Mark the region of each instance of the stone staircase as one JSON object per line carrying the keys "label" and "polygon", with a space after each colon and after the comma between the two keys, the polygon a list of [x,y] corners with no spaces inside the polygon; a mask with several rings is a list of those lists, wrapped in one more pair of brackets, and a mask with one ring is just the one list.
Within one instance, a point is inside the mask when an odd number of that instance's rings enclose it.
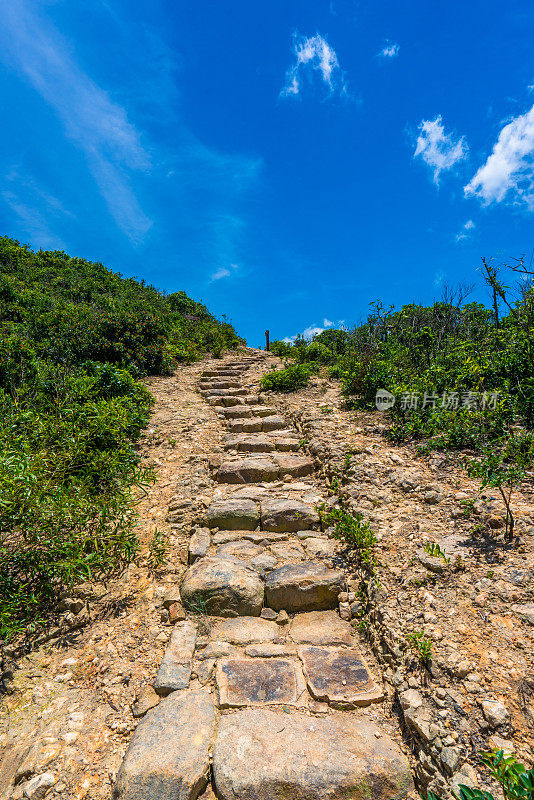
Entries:
{"label": "stone staircase", "polygon": [[259,360],[254,354],[204,370],[198,389],[225,421],[229,432],[223,439],[224,454],[215,454],[210,463],[215,486],[212,503],[190,541],[189,566],[178,589],[188,618],[176,624],[153,686],[164,699],[141,720],[133,736],[116,781],[114,800],[193,800],[198,797],[226,800],[358,800],[402,798],[414,792],[408,761],[394,740],[362,711],[364,707],[383,701],[382,687],[371,677],[350,624],[338,615],[339,602],[347,600],[346,576],[336,560],[336,544],[323,530],[316,506],[325,499],[321,485],[314,479],[314,461],[301,451],[295,431],[245,383],[247,370]]}

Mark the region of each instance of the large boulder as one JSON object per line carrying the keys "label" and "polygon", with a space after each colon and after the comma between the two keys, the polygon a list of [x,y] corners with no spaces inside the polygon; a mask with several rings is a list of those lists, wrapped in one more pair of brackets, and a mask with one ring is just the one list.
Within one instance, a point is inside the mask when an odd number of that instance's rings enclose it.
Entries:
{"label": "large boulder", "polygon": [[297,500],[267,500],[262,503],[261,526],[263,530],[279,532],[287,531],[292,532],[303,530],[319,529],[320,525],[320,517],[313,507],[307,504]]}
{"label": "large boulder", "polygon": [[308,561],[303,563],[286,565],[267,573],[265,587],[265,597],[266,605],[276,610],[285,610],[289,612],[324,610],[335,608],[338,603],[338,594],[345,589],[345,578],[342,571],[329,569],[322,563]]}
{"label": "large boulder", "polygon": [[118,774],[112,796],[113,800],[195,800],[207,786],[209,773],[209,750],[215,727],[215,709],[213,697],[205,691],[172,694],[161,702],[155,709],[151,710],[137,726]]}
{"label": "large boulder", "polygon": [[264,585],[257,571],[241,560],[228,556],[222,557],[206,557],[196,562],[186,571],[180,587],[182,600],[188,608],[213,615],[228,617],[243,616],[259,616],[263,603]]}
{"label": "large boulder", "polygon": [[207,527],[212,528],[216,527],[225,530],[254,530],[258,527],[260,519],[259,505],[252,500],[235,498],[221,501],[212,504],[207,510],[205,520]]}
{"label": "large boulder", "polygon": [[221,716],[213,756],[213,770],[216,793],[220,800],[284,800],[291,798],[306,800],[403,800],[413,788],[408,761],[394,742],[374,724],[347,715],[319,718],[297,713],[292,714],[262,709],[249,709]]}

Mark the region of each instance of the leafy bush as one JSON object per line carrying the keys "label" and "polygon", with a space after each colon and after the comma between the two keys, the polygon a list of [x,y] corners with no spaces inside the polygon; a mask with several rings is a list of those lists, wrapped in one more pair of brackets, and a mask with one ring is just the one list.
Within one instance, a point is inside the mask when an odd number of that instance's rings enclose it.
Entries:
{"label": "leafy bush", "polygon": [[377,541],[375,534],[371,529],[368,521],[364,521],[362,513],[353,514],[341,509],[337,509],[327,514],[326,523],[334,526],[334,537],[345,544],[345,555],[349,560],[359,577],[361,595],[364,595],[364,584],[370,579],[376,576],[375,548]]}
{"label": "leafy bush", "polygon": [[268,390],[286,392],[294,391],[307,386],[311,375],[314,370],[310,366],[299,364],[287,364],[283,369],[274,369],[263,376],[261,380],[261,389]]}
{"label": "leafy bush", "polygon": [[[505,755],[503,749],[481,754],[480,759],[501,786],[505,800],[534,800],[534,767],[529,770],[512,755]],[[463,785],[459,785],[459,800],[494,800],[494,796],[489,792]],[[428,800],[440,800],[430,791],[427,796]]]}
{"label": "leafy bush", "polygon": [[[180,292],[167,296],[133,279],[125,279],[101,266],[57,252],[34,251],[6,237],[0,237],[0,637],[5,639],[45,618],[59,594],[80,581],[117,574],[135,555],[138,545],[133,529],[136,493],[150,482],[150,473],[142,468],[134,445],[147,422],[153,398],[137,378],[143,374],[171,372],[176,361],[193,361],[208,349],[226,349],[242,343],[230,324],[215,320],[205,307]],[[156,562],[161,556],[162,541],[154,541],[148,558]]]}

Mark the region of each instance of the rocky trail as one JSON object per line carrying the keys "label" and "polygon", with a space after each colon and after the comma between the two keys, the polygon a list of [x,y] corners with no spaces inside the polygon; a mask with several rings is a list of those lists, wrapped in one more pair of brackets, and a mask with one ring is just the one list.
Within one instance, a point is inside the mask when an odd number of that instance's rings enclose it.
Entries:
{"label": "rocky trail", "polygon": [[[460,784],[492,786],[477,764],[477,751],[499,745],[529,762],[534,754],[532,554],[532,498],[527,487],[517,507],[521,546],[512,551],[476,544],[460,502],[476,492],[454,461],[444,457],[416,460],[412,450],[387,446],[375,416],[344,411],[337,386],[317,378],[309,389],[284,398],[259,394],[259,378],[275,360],[260,351],[249,350],[181,370],[174,378],[149,381],[158,402],[141,452],[157,468],[157,482],[139,502],[140,536],[145,543],[160,529],[170,544],[165,568],[155,575],[148,562],[138,562],[114,586],[83,586],[67,603],[55,635],[18,660],[14,676],[16,692],[5,699],[1,730],[0,796],[7,799],[31,797],[129,800],[346,799],[415,797],[429,788],[445,799]],[[339,506],[363,513],[377,532],[378,578],[364,589],[370,613],[362,622],[360,586],[324,513]],[[472,511],[498,532],[501,523],[496,499],[488,494]],[[415,650],[413,633],[426,637],[432,646],[432,659],[425,662]],[[423,547],[427,541],[438,542],[447,558],[431,557]]]}

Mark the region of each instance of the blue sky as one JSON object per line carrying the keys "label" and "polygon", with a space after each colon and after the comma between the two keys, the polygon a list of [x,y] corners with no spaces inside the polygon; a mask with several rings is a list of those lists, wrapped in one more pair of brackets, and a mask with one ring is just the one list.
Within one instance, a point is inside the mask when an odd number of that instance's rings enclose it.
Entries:
{"label": "blue sky", "polygon": [[[264,4],[241,0],[208,3],[201,0],[11,0],[0,5],[0,231],[38,248],[63,249],[171,291],[183,289],[219,314],[226,313],[252,346],[261,344],[266,327],[276,339],[342,322],[350,326],[366,315],[369,302],[380,297],[386,304],[433,301],[445,282],[477,281],[480,256],[502,259],[531,252],[534,245],[534,10],[531,2],[486,0],[442,4],[419,0],[272,0]],[[482,286],[475,297],[486,299]]]}

